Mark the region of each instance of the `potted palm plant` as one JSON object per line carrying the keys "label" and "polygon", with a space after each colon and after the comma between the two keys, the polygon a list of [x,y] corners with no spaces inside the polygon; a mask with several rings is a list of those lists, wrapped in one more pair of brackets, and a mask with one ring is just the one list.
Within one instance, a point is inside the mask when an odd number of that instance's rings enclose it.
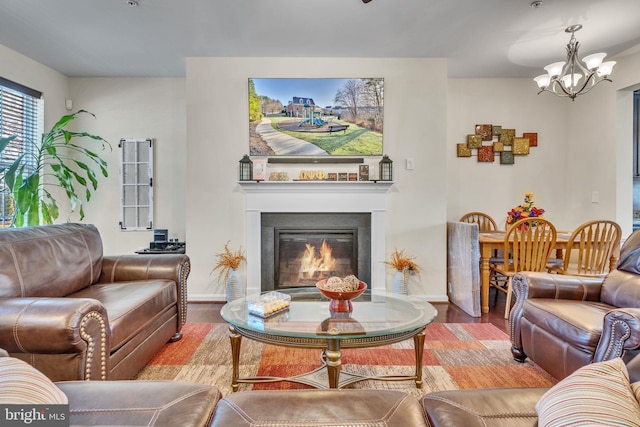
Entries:
{"label": "potted palm plant", "polygon": [[[102,137],[85,132],[76,132],[68,130],[68,126],[79,114],[88,114],[95,117],[91,112],[80,110],[74,113],[64,116],[47,132],[43,134],[39,144],[34,141],[25,141],[28,147],[10,163],[0,168],[0,178],[4,179],[6,192],[13,198],[13,221],[12,226],[19,227],[27,225],[51,224],[59,215],[58,201],[49,189],[54,186],[60,188],[69,200],[71,213],[79,208],[80,221],[84,218],[83,197],[88,202],[98,185],[98,179],[94,167],[98,168],[104,177],[108,176],[107,163],[95,152],[75,142],[76,139],[84,138],[97,143],[101,149],[111,148],[110,144]],[[0,137],[0,153],[4,153],[16,136]]]}

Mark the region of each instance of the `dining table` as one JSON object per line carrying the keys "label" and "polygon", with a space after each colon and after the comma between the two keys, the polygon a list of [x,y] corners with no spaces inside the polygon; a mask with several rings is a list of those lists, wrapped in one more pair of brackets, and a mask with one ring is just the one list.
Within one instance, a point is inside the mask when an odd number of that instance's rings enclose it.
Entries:
{"label": "dining table", "polygon": [[[480,253],[481,299],[481,309],[482,313],[489,313],[489,308],[490,270],[490,260],[494,255],[494,251],[504,249],[504,239],[506,231],[497,230],[495,231],[481,231],[478,236]],[[570,231],[557,231],[555,246],[557,259],[563,259],[563,250],[567,247],[571,233]],[[611,256],[609,266],[610,270],[614,268],[617,262],[618,253],[614,251]],[[575,241],[572,247],[577,247],[580,241]]]}

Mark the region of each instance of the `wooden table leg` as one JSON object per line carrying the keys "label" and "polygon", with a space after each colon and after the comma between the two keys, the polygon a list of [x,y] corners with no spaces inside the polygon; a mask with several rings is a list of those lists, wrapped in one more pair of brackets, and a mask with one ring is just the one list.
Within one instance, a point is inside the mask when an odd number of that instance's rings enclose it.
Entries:
{"label": "wooden table leg", "polygon": [[489,313],[489,302],[488,304],[489,296],[490,274],[490,268],[489,263],[492,253],[492,249],[487,245],[482,245],[481,258],[480,262],[481,266],[481,309],[482,313]]}
{"label": "wooden table leg", "polygon": [[341,366],[341,358],[340,341],[336,339],[327,340],[328,347],[325,351],[327,371],[329,384],[329,388],[334,389],[338,388]]}
{"label": "wooden table leg", "polygon": [[425,335],[423,330],[414,336],[414,344],[416,360],[416,378],[415,382],[416,384],[416,388],[422,388],[422,362],[424,345]]}
{"label": "wooden table leg", "polygon": [[232,358],[232,391],[234,392],[238,391],[239,367],[239,363],[240,351],[242,336],[238,334],[233,326],[229,326],[229,335],[231,344]]}

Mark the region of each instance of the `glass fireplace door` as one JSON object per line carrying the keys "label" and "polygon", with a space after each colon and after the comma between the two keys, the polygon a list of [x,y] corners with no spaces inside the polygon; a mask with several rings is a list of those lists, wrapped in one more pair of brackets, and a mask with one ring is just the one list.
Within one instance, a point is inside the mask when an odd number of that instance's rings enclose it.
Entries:
{"label": "glass fireplace door", "polygon": [[348,229],[315,230],[305,229],[276,229],[274,238],[275,248],[274,253],[275,257],[274,264],[275,282],[276,288],[283,288],[313,286],[319,280],[333,276],[343,277],[352,274],[357,275],[358,256],[357,251],[357,227]]}

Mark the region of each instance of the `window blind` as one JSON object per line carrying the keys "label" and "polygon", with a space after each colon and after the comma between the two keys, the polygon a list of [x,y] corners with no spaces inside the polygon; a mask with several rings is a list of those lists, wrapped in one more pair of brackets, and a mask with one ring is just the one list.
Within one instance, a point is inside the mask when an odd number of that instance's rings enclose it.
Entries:
{"label": "window blind", "polygon": [[[25,154],[26,164],[34,168],[33,150],[37,147],[43,127],[43,108],[42,93],[7,79],[0,77],[0,136],[7,137],[15,135],[16,137],[5,149],[0,155],[0,166],[5,167],[15,161],[20,155]],[[4,181],[4,177],[0,175],[0,227],[6,227],[11,225],[14,212],[12,199],[8,193]]]}

